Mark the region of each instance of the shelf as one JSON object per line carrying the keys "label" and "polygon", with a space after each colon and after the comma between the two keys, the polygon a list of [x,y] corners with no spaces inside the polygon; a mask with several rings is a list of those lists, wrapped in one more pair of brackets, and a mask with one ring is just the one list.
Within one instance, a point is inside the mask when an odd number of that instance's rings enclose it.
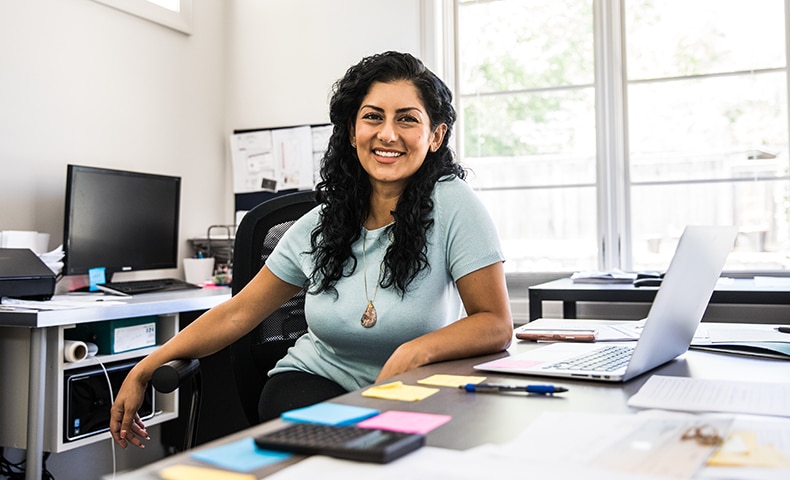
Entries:
{"label": "shelf", "polygon": [[[72,363],[64,361],[64,333],[75,326],[70,324],[46,329],[46,342],[47,356],[45,386],[45,406],[43,450],[51,452],[63,452],[86,445],[111,439],[109,432],[100,432],[70,441],[65,441],[65,396],[64,373],[73,370],[102,365],[106,368],[110,365],[129,360],[141,359],[158,347],[148,347],[110,355],[99,355]],[[20,385],[28,385],[29,370],[30,334],[28,328],[0,327],[0,348],[3,358],[13,358],[21,361],[3,361],[0,365],[0,392],[25,391]],[[27,401],[19,401],[20,396],[2,395],[0,399],[0,416],[3,420],[3,427],[0,433],[0,445],[22,449],[26,448],[27,430]],[[178,417],[178,390],[169,394],[154,392],[154,416],[145,421],[146,426],[156,425]],[[179,326],[179,314],[158,314],[157,327],[157,346],[162,344],[177,333]]]}

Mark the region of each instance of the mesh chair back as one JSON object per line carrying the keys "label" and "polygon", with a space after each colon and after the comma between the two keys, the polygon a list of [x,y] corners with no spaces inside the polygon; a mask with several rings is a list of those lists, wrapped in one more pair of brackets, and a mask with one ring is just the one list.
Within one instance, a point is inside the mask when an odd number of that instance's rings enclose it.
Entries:
{"label": "mesh chair back", "polygon": [[[244,413],[251,426],[258,423],[258,402],[261,390],[267,379],[267,373],[306,330],[304,307],[305,292],[302,290],[249,333],[230,347],[231,361],[236,383]],[[258,272],[285,232],[295,221],[316,205],[315,192],[307,191],[287,194],[265,201],[248,212],[239,224],[236,234],[233,260],[232,295],[238,293]]]}

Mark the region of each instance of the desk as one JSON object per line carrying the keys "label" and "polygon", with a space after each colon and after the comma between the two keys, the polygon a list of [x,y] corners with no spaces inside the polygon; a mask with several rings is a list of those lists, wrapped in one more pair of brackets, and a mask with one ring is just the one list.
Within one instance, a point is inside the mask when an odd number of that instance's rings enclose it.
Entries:
{"label": "desk", "polygon": [[[529,320],[534,320],[543,316],[543,301],[558,300],[563,302],[563,318],[576,318],[576,301],[600,302],[627,302],[652,303],[658,289],[657,287],[636,287],[631,284],[595,284],[575,283],[569,278],[565,278],[529,287]],[[718,283],[708,304],[749,304],[790,305],[790,286],[775,286],[755,284],[754,279],[724,279]]]}
{"label": "desk", "polygon": [[[335,398],[333,402],[372,408],[382,411],[399,410],[451,415],[453,420],[427,434],[427,445],[458,450],[464,450],[488,443],[502,443],[513,439],[544,412],[580,412],[620,414],[637,412],[625,403],[649,377],[650,372],[623,384],[608,384],[574,379],[550,381],[554,384],[569,387],[569,393],[552,397],[526,397],[517,395],[471,394],[453,388],[441,387],[439,392],[419,402],[402,402],[363,397],[360,390]],[[787,376],[788,363],[784,361],[761,360],[695,351],[689,351],[677,359],[653,371],[658,374],[699,378],[762,381],[776,381]],[[486,356],[440,363],[419,368],[394,378],[415,386],[417,381],[433,374],[486,375],[491,382],[523,382],[538,378],[506,374],[484,374],[473,369],[473,365],[507,355],[502,353]],[[153,479],[159,478],[157,472],[168,466],[179,464],[184,465],[209,466],[192,459],[188,452],[172,456],[135,471],[117,475],[116,480]],[[284,423],[278,419],[241,431],[219,440],[200,446],[199,449],[211,448],[283,427]],[[298,461],[304,457],[294,456],[286,461],[251,472],[258,478],[267,476]],[[535,343],[515,341],[509,350],[512,355],[536,347]]]}
{"label": "desk", "polygon": [[[206,310],[230,298],[230,288],[224,287],[145,294],[126,298],[107,296],[100,297],[110,305],[98,301],[86,302],[84,307],[62,310],[14,312],[0,311],[0,350],[5,354],[0,369],[0,385],[4,395],[0,402],[0,415],[12,417],[3,419],[2,445],[17,447],[26,446],[26,479],[41,479],[43,451],[59,451],[99,440],[79,440],[64,446],[61,433],[62,421],[63,328],[74,325],[150,315],[175,315],[167,334],[172,337],[178,329],[177,314],[182,312]],[[107,357],[112,360],[143,357],[150,349],[144,349]],[[24,400],[15,402],[9,392],[24,390],[27,384],[27,410],[23,411]],[[26,379],[19,365],[19,354],[29,351],[29,364]],[[54,434],[45,437],[45,423]],[[109,433],[94,436],[99,439],[109,438]],[[24,328],[30,329],[29,336],[24,334]],[[27,417],[26,426],[18,426]],[[172,415],[177,417],[177,404]],[[45,413],[46,404],[52,407]],[[112,304],[112,299],[123,303]],[[75,300],[88,298],[75,296]]]}

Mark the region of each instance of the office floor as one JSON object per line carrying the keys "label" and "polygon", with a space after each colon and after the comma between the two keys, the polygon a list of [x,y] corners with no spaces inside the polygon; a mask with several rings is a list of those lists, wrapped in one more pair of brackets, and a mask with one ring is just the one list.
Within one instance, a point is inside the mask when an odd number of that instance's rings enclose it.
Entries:
{"label": "office floor", "polygon": [[[46,462],[46,469],[55,480],[77,480],[98,479],[113,472],[112,446],[109,439],[100,442],[72,450],[50,455]],[[158,441],[151,441],[146,449],[129,449],[125,450],[115,447],[116,465],[116,472],[138,468],[165,457],[165,451]],[[5,455],[8,460],[14,462],[24,460],[25,450],[5,448]],[[150,429],[150,433],[153,439],[158,439],[160,435],[159,426],[155,426]]]}

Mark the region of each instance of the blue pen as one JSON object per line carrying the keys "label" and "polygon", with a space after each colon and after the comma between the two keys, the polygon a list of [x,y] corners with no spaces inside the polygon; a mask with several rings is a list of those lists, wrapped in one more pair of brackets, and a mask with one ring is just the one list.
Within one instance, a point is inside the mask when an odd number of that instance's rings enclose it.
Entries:
{"label": "blue pen", "polygon": [[522,392],[540,394],[550,394],[568,392],[567,388],[550,385],[530,385],[522,386],[493,384],[468,384],[459,387],[469,392],[482,393],[494,393],[515,391]]}

